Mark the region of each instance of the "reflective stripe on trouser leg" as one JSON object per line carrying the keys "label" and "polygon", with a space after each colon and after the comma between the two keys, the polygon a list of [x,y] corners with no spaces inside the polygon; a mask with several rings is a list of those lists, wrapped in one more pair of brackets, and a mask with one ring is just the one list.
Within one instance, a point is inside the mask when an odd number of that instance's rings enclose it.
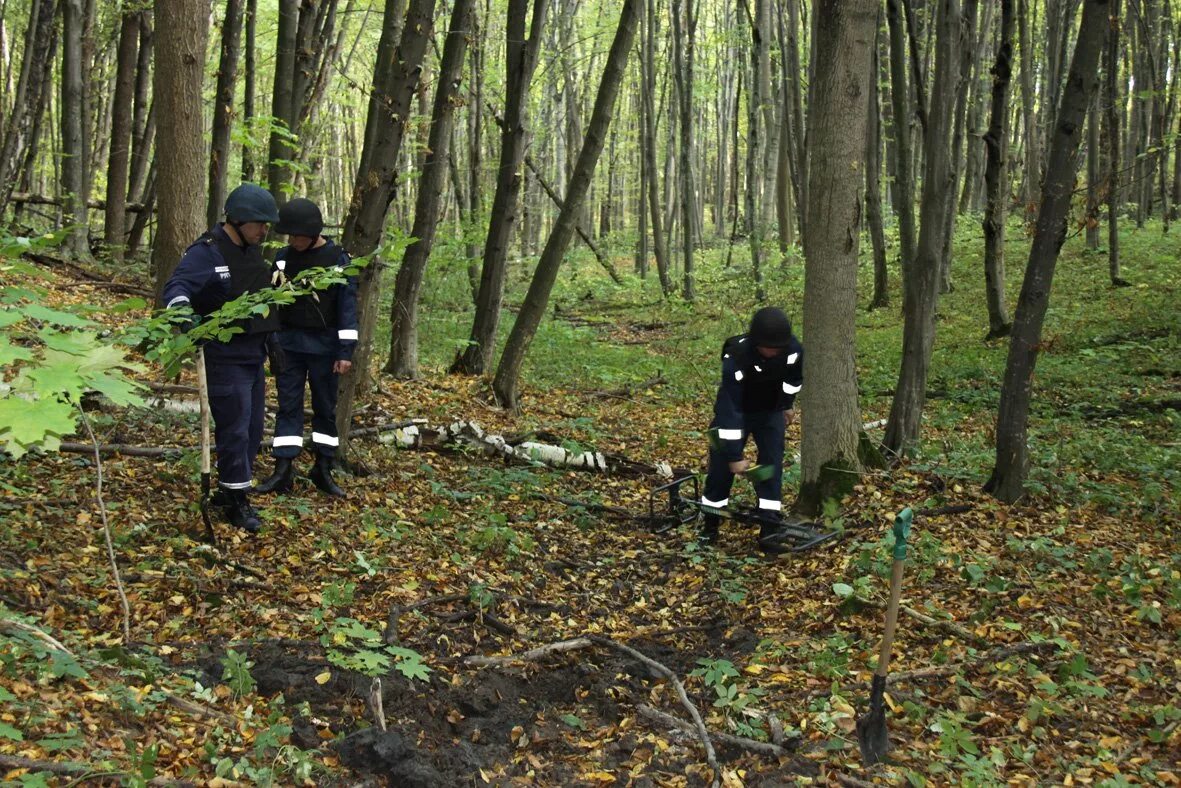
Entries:
{"label": "reflective stripe on trouser leg", "polygon": [[780,512],[782,508],[782,480],[785,443],[785,427],[783,413],[776,411],[752,417],[748,416],[748,427],[758,449],[757,462],[761,465],[774,465],[775,473],[768,479],[755,483],[754,487],[759,499],[759,510]]}
{"label": "reflective stripe on trouser leg", "polygon": [[[278,409],[275,422],[275,440],[272,449],[274,456],[284,458],[296,458],[302,450],[304,388],[308,372],[305,354],[293,352],[284,352],[284,369],[277,377],[277,389]],[[299,442],[292,442],[293,437]]]}
{"label": "reflective stripe on trouser leg", "polygon": [[312,447],[319,454],[334,458],[339,442],[336,424],[336,411],[339,377],[333,370],[335,359],[331,356],[317,355],[307,357],[307,374],[311,396],[313,413],[312,424]]}
{"label": "reflective stripe on trouser leg", "polygon": [[265,405],[262,364],[238,364],[210,361],[207,356],[206,366],[209,383],[210,410],[214,423],[219,484],[229,489],[243,489],[248,486],[252,478],[253,459],[261,443]]}

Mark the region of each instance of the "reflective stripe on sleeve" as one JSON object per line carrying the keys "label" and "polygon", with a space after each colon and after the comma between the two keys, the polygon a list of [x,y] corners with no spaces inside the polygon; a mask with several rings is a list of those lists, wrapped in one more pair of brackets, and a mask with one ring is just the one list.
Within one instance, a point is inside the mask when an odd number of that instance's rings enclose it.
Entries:
{"label": "reflective stripe on sleeve", "polygon": [[796,394],[802,389],[802,385],[792,385],[786,382],[783,382],[782,387],[784,392],[790,394]]}
{"label": "reflective stripe on sleeve", "polygon": [[742,371],[741,370],[737,370],[734,374],[735,378],[736,381],[740,381],[742,380],[744,376]]}
{"label": "reflective stripe on sleeve", "polygon": [[791,353],[786,359],[786,363],[789,365],[796,363],[798,359],[799,353]]}
{"label": "reflective stripe on sleeve", "polygon": [[338,339],[344,341],[351,340],[356,342],[359,338],[359,331],[356,329],[340,329],[338,332]]}
{"label": "reflective stripe on sleeve", "polygon": [[177,304],[186,303],[190,303],[189,296],[179,295],[172,299],[167,303],[166,308],[171,308]]}

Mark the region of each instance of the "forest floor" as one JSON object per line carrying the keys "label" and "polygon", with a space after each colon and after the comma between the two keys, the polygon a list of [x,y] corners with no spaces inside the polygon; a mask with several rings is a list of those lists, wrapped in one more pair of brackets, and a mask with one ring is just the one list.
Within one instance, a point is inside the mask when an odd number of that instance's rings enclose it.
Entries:
{"label": "forest floor", "polygon": [[[978,241],[957,242],[956,290],[942,300],[922,453],[893,469],[865,474],[850,497],[826,506],[825,523],[842,531],[840,540],[805,553],[764,558],[747,527],[726,527],[717,550],[698,550],[691,525],[658,534],[644,515],[658,475],[556,470],[447,448],[396,449],[371,435],[358,440],[367,475],[341,477],[349,499],[330,502],[301,479],[292,495],[260,499],[265,525],[254,539],[218,523],[219,546],[203,545],[197,507],[195,414],[158,407],[93,412],[101,443],[189,447],[177,459],[105,456],[103,491],[131,613],[131,642],[122,642],[120,602],[106,555],[92,457],[61,452],[0,463],[0,775],[15,784],[129,783],[389,785],[707,785],[714,779],[697,732],[678,730],[650,709],[689,721],[673,682],[620,647],[627,646],[675,673],[710,731],[781,746],[714,741],[722,784],[1178,784],[1181,775],[1181,551],[1179,547],[1181,348],[1176,237],[1152,227],[1124,234],[1126,289],[1107,286],[1105,258],[1070,240],[1059,267],[1031,413],[1031,496],[1005,506],[979,492],[991,466],[990,441],[1007,342],[986,343]],[[576,256],[529,356],[522,409],[512,414],[492,407],[484,381],[443,374],[470,321],[460,262],[442,269],[424,304],[422,381],[378,380],[363,397],[357,425],[469,419],[487,429],[702,471],[719,347],[754,308],[748,268],[703,267],[698,304],[665,303],[647,282],[617,289]],[[881,633],[894,512],[916,509],[889,694],[890,759],[872,768],[861,765],[853,722],[864,711]],[[859,314],[859,374],[866,422],[886,416],[898,361],[901,316],[892,308]],[[111,305],[125,297],[54,268],[44,296],[55,305]],[[799,318],[801,277],[799,264],[769,271],[772,295]],[[590,635],[574,649],[522,661],[480,661]],[[1027,245],[1016,226],[1010,249],[1010,290],[1016,294]],[[129,317],[106,308],[91,317],[115,324]]]}

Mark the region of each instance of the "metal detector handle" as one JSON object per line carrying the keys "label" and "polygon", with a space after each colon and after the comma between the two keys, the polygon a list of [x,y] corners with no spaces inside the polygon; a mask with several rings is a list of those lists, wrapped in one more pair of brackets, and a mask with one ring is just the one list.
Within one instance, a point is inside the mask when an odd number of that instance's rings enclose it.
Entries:
{"label": "metal detector handle", "polygon": [[202,490],[203,494],[208,494],[211,469],[210,452],[210,410],[207,377],[203,347],[198,347],[196,359],[200,407],[201,447],[201,458]]}
{"label": "metal detector handle", "polygon": [[893,557],[889,599],[884,632],[877,669],[874,674],[883,678],[887,676],[892,647],[896,629],[901,592],[903,573],[907,547],[907,538],[913,517],[913,511],[908,507],[896,516],[893,527],[895,542],[892,553]]}

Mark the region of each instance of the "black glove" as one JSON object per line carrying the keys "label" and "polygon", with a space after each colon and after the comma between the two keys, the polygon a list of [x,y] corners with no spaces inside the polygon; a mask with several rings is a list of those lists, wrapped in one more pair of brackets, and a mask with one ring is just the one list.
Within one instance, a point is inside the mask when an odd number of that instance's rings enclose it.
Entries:
{"label": "black glove", "polygon": [[271,334],[266,341],[266,347],[270,369],[272,376],[276,377],[286,369],[286,358],[282,347],[275,336]]}

